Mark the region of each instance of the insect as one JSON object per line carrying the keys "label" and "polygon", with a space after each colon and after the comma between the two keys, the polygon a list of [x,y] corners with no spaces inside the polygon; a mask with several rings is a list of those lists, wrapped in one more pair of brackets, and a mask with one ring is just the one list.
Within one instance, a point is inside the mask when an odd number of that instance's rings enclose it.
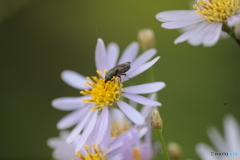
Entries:
{"label": "insect", "polygon": [[127,63],[123,63],[116,66],[111,69],[106,73],[105,78],[105,84],[108,80],[109,81],[115,76],[121,77],[120,76],[120,75],[124,75],[126,76],[125,72],[127,72],[130,68],[131,67],[130,64],[132,62],[125,62]]}

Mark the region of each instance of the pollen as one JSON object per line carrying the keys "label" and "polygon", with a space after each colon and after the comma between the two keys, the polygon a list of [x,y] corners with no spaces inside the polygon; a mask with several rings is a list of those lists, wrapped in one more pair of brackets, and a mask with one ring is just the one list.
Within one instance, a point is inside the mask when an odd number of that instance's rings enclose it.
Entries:
{"label": "pollen", "polygon": [[105,80],[103,77],[101,72],[99,71],[97,71],[97,73],[99,77],[93,76],[91,78],[89,77],[86,78],[90,81],[88,82],[86,82],[85,86],[89,88],[89,89],[82,91],[80,91],[81,94],[86,95],[90,95],[91,97],[91,99],[83,99],[84,102],[88,103],[90,102],[95,104],[96,105],[95,108],[93,108],[89,109],[93,111],[97,110],[101,110],[106,106],[112,106],[116,101],[120,99],[123,88],[121,87],[123,86],[121,82],[119,77],[113,77],[112,80],[105,82]]}
{"label": "pollen", "polygon": [[198,0],[197,3],[198,4],[193,5],[193,8],[196,9],[196,13],[205,18],[209,23],[220,22],[226,22],[229,16],[230,17],[232,15],[239,14],[238,10],[240,9],[240,0],[202,0]]}
{"label": "pollen", "polygon": [[142,160],[141,155],[141,150],[137,149],[139,148],[135,148],[131,150],[133,151],[132,152],[133,160]]}
{"label": "pollen", "polygon": [[[87,153],[87,155],[85,156],[79,152],[75,152],[75,155],[81,159],[82,160],[105,160],[104,155],[103,155],[101,150],[100,147],[96,146],[98,145],[92,144],[93,149],[91,150],[90,146],[86,145],[84,147]],[[76,159],[71,159],[74,160]]]}
{"label": "pollen", "polygon": [[124,133],[130,128],[130,124],[126,121],[116,121],[112,123],[111,126],[111,137],[117,137]]}

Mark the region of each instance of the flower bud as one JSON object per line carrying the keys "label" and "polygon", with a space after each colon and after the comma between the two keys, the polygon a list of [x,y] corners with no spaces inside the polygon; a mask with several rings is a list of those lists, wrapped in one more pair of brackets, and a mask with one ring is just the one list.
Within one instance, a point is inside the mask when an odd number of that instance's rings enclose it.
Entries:
{"label": "flower bud", "polygon": [[158,109],[153,109],[152,113],[151,114],[151,124],[152,128],[157,129],[161,129],[162,131],[163,126],[163,122],[160,116]]}
{"label": "flower bud", "polygon": [[142,49],[142,50],[146,50],[152,48],[154,46],[155,36],[154,38],[154,33],[152,29],[142,29],[144,30],[140,30],[138,33],[138,37],[137,37],[139,42]]}
{"label": "flower bud", "polygon": [[179,144],[178,144],[174,142],[169,142],[167,146],[168,154],[169,152],[170,159],[175,160],[180,160],[182,157],[182,150]]}

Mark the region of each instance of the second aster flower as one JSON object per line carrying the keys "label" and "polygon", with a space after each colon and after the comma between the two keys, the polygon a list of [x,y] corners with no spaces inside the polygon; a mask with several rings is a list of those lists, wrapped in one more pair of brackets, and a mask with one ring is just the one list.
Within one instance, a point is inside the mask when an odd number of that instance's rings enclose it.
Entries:
{"label": "second aster flower", "polygon": [[156,17],[159,21],[163,22],[162,27],[167,29],[171,29],[186,28],[186,32],[177,38],[174,42],[175,44],[187,41],[192,45],[196,46],[202,44],[205,46],[213,46],[219,39],[222,28],[226,28],[226,26],[230,28],[234,27],[238,23],[240,23],[240,0],[197,0],[195,5],[192,7],[197,10],[184,10],[168,11],[157,13]]}
{"label": "second aster flower", "polygon": [[[165,87],[165,83],[161,82],[155,82],[127,87],[123,87],[122,81],[123,82],[140,74],[155,64],[160,57],[157,57],[148,62],[156,53],[156,49],[149,49],[139,56],[137,58],[138,48],[139,48],[138,43],[133,42],[126,48],[119,61],[117,61],[119,53],[118,45],[114,43],[110,43],[106,49],[102,39],[98,39],[95,52],[95,61],[98,77],[94,76],[85,78],[85,77],[73,71],[67,70],[62,72],[61,78],[69,85],[83,91],[79,92],[84,95],[80,97],[64,97],[58,98],[52,101],[53,108],[54,107],[61,110],[74,110],[73,112],[64,117],[58,122],[57,127],[59,129],[65,129],[70,127],[76,125],[66,140],[69,144],[74,140],[77,135],[82,132],[82,135],[77,145],[76,150],[80,150],[92,132],[98,133],[97,139],[99,144],[104,140],[104,136],[109,134],[110,130],[109,108],[116,104],[125,115],[134,123],[140,125],[144,123],[144,118],[136,109],[127,103],[121,100],[122,96],[143,105],[150,105],[159,106],[162,104],[158,102],[137,94],[146,94],[156,92]],[[127,76],[123,76],[120,78],[117,76],[108,81],[105,80],[105,73],[118,64],[126,63],[127,62],[131,62],[131,68],[126,72]]]}

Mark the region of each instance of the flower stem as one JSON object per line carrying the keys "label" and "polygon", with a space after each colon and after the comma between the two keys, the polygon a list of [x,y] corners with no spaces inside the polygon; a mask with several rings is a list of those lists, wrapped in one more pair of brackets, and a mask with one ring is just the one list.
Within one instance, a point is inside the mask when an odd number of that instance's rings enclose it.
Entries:
{"label": "flower stem", "polygon": [[229,36],[233,38],[233,39],[240,48],[240,39],[238,39],[234,31],[234,27],[230,28],[224,23],[222,27],[222,30],[227,33],[229,34]]}
{"label": "flower stem", "polygon": [[162,133],[162,129],[157,129],[157,133],[160,141],[163,148],[163,150],[166,156],[167,160],[170,160],[166,146],[164,141]]}

